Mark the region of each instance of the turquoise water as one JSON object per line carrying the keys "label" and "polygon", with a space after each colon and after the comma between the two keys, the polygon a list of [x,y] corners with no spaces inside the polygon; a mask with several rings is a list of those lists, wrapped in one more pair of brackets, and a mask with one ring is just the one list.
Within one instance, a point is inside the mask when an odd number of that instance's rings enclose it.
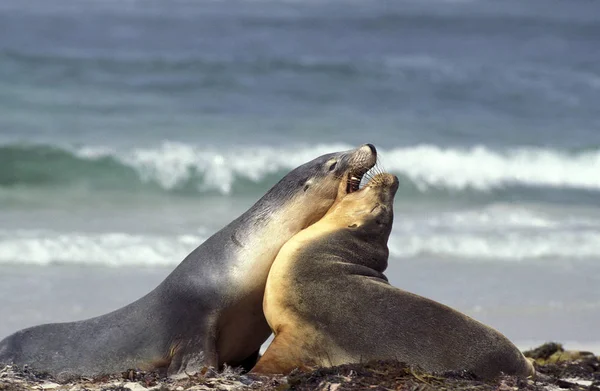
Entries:
{"label": "turquoise water", "polygon": [[[600,196],[600,3],[587,1],[342,1],[143,1],[7,0],[0,2],[0,294],[12,298],[0,301],[0,310],[13,315],[0,326],[0,336],[30,324],[95,315],[147,291],[205,238],[240,214],[290,169],[319,155],[371,142],[379,148],[382,167],[400,177],[394,229],[390,238],[390,275],[392,282],[449,303],[483,318],[518,340],[566,339],[585,343],[596,340],[592,324],[600,322]],[[112,280],[132,285],[128,297],[105,287]],[[90,292],[89,274],[97,275],[96,295]],[[67,310],[72,303],[80,312]]]}

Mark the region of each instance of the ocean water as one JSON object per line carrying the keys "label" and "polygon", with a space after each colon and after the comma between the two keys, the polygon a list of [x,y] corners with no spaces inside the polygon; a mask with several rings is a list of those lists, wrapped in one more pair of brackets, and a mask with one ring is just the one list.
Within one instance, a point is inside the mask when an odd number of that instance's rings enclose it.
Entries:
{"label": "ocean water", "polygon": [[389,280],[395,285],[449,304],[499,329],[524,348],[550,339],[599,350],[600,292],[600,3],[591,1],[443,0],[386,1],[290,0],[221,1],[3,0],[0,6],[0,338],[20,328],[45,322],[74,320],[102,314],[138,298],[158,284],[194,247],[247,209],[289,170],[319,155],[371,142],[378,147],[382,167],[400,178],[394,227],[390,240]]}

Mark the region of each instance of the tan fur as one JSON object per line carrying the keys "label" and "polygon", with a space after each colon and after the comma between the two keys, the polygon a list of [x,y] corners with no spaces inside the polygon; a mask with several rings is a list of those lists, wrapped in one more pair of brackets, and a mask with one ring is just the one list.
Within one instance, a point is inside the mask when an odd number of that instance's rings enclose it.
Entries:
{"label": "tan fur", "polygon": [[[269,348],[261,358],[258,364],[253,368],[253,372],[267,374],[287,374],[297,368],[303,370],[309,370],[317,365],[312,356],[307,354],[314,345],[311,340],[311,336],[317,335],[306,330],[299,332],[289,333],[285,332],[285,329],[280,329],[269,347]],[[304,338],[297,338],[300,334]]]}
{"label": "tan fur", "polygon": [[[291,236],[290,232],[297,232],[311,224],[320,215],[314,214],[306,216],[306,202],[299,202],[297,198],[293,198],[288,204],[274,212],[271,217],[276,222],[261,229],[263,231],[252,236],[257,239],[247,242],[238,238],[243,247],[238,250],[249,260],[240,264],[233,274],[238,279],[234,285],[240,287],[244,291],[243,296],[246,302],[233,303],[226,314],[222,314],[219,329],[222,335],[227,335],[227,339],[218,339],[218,350],[221,356],[226,358],[231,356],[230,352],[242,350],[247,351],[249,356],[257,342],[248,338],[240,327],[237,319],[243,318],[247,320],[244,327],[254,329],[259,327],[263,321],[263,315],[259,313],[254,313],[243,316],[247,311],[253,311],[254,306],[247,306],[247,300],[262,302],[265,292],[265,286],[259,282],[266,281],[270,265],[277,255],[276,247],[272,244],[282,242]],[[322,189],[333,188],[324,184],[312,190],[311,199],[311,208],[316,211],[326,209],[334,197],[330,194],[323,194]],[[256,332],[256,340],[263,337]]]}
{"label": "tan fur", "polygon": [[[272,263],[278,251],[272,249],[273,245],[264,245],[267,243],[276,243],[285,241],[295,232],[299,232],[319,219],[320,215],[318,213],[314,213],[305,218],[306,214],[307,205],[311,205],[311,210],[316,211],[327,209],[331,205],[329,199],[333,199],[334,196],[319,193],[319,189],[315,189],[310,203],[304,202],[300,202],[297,197],[291,200],[288,204],[274,212],[271,217],[275,222],[262,229],[260,233],[253,235],[255,240],[248,242],[243,242],[244,248],[240,250],[253,260],[252,262],[246,262],[236,270],[236,275],[239,279],[240,284],[253,284],[257,281],[264,281],[264,274],[257,275],[257,271],[261,271],[266,270],[268,275],[269,267],[263,267],[260,263],[261,259],[266,265]],[[271,249],[269,253],[265,253],[265,248]],[[323,190],[331,186],[322,186]]]}
{"label": "tan fur", "polygon": [[[324,217],[316,223],[301,231],[283,246],[277,255],[276,261],[271,267],[264,293],[263,310],[272,330],[280,330],[293,323],[292,319],[288,319],[290,312],[282,303],[281,293],[292,291],[290,287],[292,283],[289,279],[289,270],[297,258],[297,253],[303,249],[307,244],[343,227],[355,224],[360,226],[367,217],[367,213],[372,207],[376,192],[371,186],[359,192],[344,196],[336,201]],[[345,183],[340,186],[340,193],[346,194],[342,189]]]}
{"label": "tan fur", "polygon": [[353,225],[360,226],[370,217],[369,213],[377,203],[378,187],[383,179],[377,177],[359,192],[346,194],[344,189],[347,184],[341,183],[336,200],[324,217],[316,223],[298,233],[282,247],[277,256],[276,262],[272,265],[268,276],[263,303],[263,310],[267,319],[276,319],[279,324],[270,324],[271,329],[275,330],[279,328],[286,313],[285,308],[280,308],[277,304],[282,293],[290,290],[288,276],[290,268],[297,258],[297,253],[303,249],[306,245],[339,229]]}
{"label": "tan fur", "polygon": [[[371,167],[375,162],[376,156],[372,154],[369,147],[364,146],[355,155],[354,162],[342,176],[342,181],[339,177],[331,176],[321,178],[318,182],[311,178],[307,183],[309,188],[302,196],[297,195],[283,206],[271,211],[269,218],[274,222],[262,228],[260,233],[254,232],[249,241],[244,238],[235,238],[242,247],[238,250],[247,261],[237,265],[237,269],[232,274],[237,280],[234,285],[240,287],[244,293],[236,296],[244,298],[245,302],[236,303],[230,306],[227,314],[222,314],[219,329],[220,333],[228,337],[218,339],[218,350],[220,355],[226,362],[231,352],[243,350],[250,356],[253,348],[263,336],[257,332],[253,337],[257,339],[249,338],[239,326],[237,319],[246,319],[245,328],[259,330],[264,322],[263,313],[247,313],[256,307],[247,305],[248,301],[261,303],[265,294],[265,286],[263,282],[267,280],[270,267],[276,256],[280,247],[272,244],[280,242],[282,246],[293,235],[318,221],[322,216],[324,211],[329,209],[336,198],[339,189],[346,187],[347,183],[346,176],[358,166]],[[336,159],[331,159],[328,163],[333,163]],[[339,186],[335,185],[340,182]]]}
{"label": "tan fur", "polygon": [[[356,166],[371,167],[375,162],[375,156],[371,154],[367,147],[363,147],[365,151],[358,150],[350,169],[342,175],[342,181],[335,177],[324,177],[316,184],[313,179],[309,181],[310,187],[307,201],[306,194],[301,197],[297,195],[284,206],[272,211],[269,217],[275,221],[259,233],[253,235],[254,240],[249,242],[244,241],[243,238],[238,238],[245,252],[249,258],[254,258],[253,262],[246,262],[236,271],[240,284],[252,284],[256,281],[263,281],[263,274],[257,275],[257,271],[270,269],[258,266],[261,264],[256,260],[262,260],[266,264],[272,263],[278,252],[274,250],[266,255],[261,249],[273,247],[271,243],[285,242],[290,237],[317,222],[322,226],[324,216],[319,211],[328,210],[328,214],[332,208],[332,198],[336,204],[340,198],[339,194],[344,193],[347,185],[345,178]],[[331,159],[327,163],[333,163],[337,159]],[[339,181],[339,186],[331,186]],[[254,291],[256,287],[252,286],[250,290]],[[307,210],[313,211],[307,215]],[[261,286],[260,291],[264,291]]]}
{"label": "tan fur", "polygon": [[382,273],[387,265],[388,251],[386,245],[393,219],[393,198],[398,186],[398,179],[386,173],[377,176],[359,191],[346,194],[345,185],[340,185],[337,199],[322,219],[298,233],[281,248],[269,272],[263,300],[263,310],[268,323],[275,334],[275,339],[252,371],[256,373],[287,374],[295,368],[306,369],[315,366],[329,366],[380,359],[401,359],[432,371],[441,371],[467,369],[484,379],[496,377],[501,371],[520,376],[532,376],[536,371],[512,343],[497,331],[447,306],[391,286]]}
{"label": "tan fur", "polygon": [[[301,368],[311,364],[326,366],[334,365],[338,361],[348,359],[342,350],[334,346],[330,346],[325,354],[319,355],[320,345],[327,341],[317,342],[315,336],[320,332],[307,323],[299,320],[292,309],[286,307],[284,294],[293,294],[293,282],[289,278],[289,271],[298,256],[297,254],[308,244],[341,228],[353,225],[360,226],[369,217],[369,213],[377,203],[378,189],[384,179],[378,176],[359,192],[345,194],[346,183],[341,183],[336,200],[324,217],[316,223],[301,231],[297,234],[281,248],[270,270],[264,293],[263,310],[270,327],[274,332],[275,338],[253,371],[257,373],[286,373],[295,368]],[[286,334],[285,331],[293,328],[293,333]],[[311,352],[310,358],[305,352]]]}

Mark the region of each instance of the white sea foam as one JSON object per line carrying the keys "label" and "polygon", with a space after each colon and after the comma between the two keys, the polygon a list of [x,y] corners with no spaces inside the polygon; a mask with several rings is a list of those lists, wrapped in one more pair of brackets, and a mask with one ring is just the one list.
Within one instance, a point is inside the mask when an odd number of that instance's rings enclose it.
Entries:
{"label": "white sea foam", "polygon": [[[493,150],[483,146],[467,148],[444,148],[432,145],[421,145],[391,149],[381,149],[380,154],[386,170],[407,177],[423,192],[433,188],[442,188],[457,191],[465,190],[488,191],[510,185],[579,189],[600,190],[600,150],[575,153],[541,148],[515,148],[503,150]],[[165,142],[157,147],[120,150],[101,147],[84,147],[76,151],[78,157],[88,159],[110,156],[135,169],[143,181],[154,181],[166,189],[172,189],[185,182],[196,177],[202,178],[197,185],[199,190],[215,190],[229,195],[236,180],[242,179],[259,182],[270,174],[287,171],[322,154],[352,148],[349,144],[341,144],[289,147],[248,146],[228,149],[203,148],[177,142]]]}
{"label": "white sea foam", "polygon": [[[479,209],[408,215],[399,210],[396,214],[394,227],[388,243],[392,258],[405,258],[426,257],[444,261],[503,262],[551,259],[567,259],[571,261],[600,258],[600,220],[592,216],[554,215],[506,205],[493,205]],[[123,232],[95,233],[30,230],[0,230],[0,263],[43,265],[58,263],[111,266],[174,266],[210,235],[206,230],[184,235],[165,235],[135,234]]]}
{"label": "white sea foam", "polygon": [[[107,266],[111,267],[140,266],[152,267],[177,265],[196,247],[205,239],[191,235],[175,237],[166,237],[135,235],[120,233],[89,235],[78,233],[52,233],[46,232],[36,236],[26,236],[18,235],[11,237],[4,236],[0,238],[0,263],[40,265],[63,264]],[[410,258],[423,256],[443,260],[487,262],[488,261],[522,261],[538,259],[567,259],[571,260],[600,258],[600,232],[562,232],[545,234],[523,234],[511,232],[500,234],[448,232],[400,234],[395,230],[389,239],[390,257],[395,258]]]}
{"label": "white sea foam", "polygon": [[206,239],[198,235],[163,236],[137,235],[116,232],[92,234],[71,232],[36,231],[22,230],[15,231],[0,231],[0,263],[9,263],[39,265],[47,265],[57,263],[108,266],[114,267],[129,266],[159,266],[176,265],[183,260],[185,256]]}
{"label": "white sea foam", "polygon": [[387,169],[407,176],[423,189],[434,186],[460,190],[468,188],[484,191],[510,184],[529,186],[539,186],[589,189],[600,190],[600,150],[574,154],[550,149],[534,148],[515,148],[502,151],[494,151],[482,146],[462,149],[454,148],[443,148],[430,145],[414,146],[381,152]]}
{"label": "white sea foam", "polygon": [[600,231],[600,214],[592,214],[589,210],[574,211],[564,207],[558,211],[545,206],[544,211],[537,211],[541,207],[497,203],[481,207],[448,211],[428,212],[416,214],[410,214],[399,208],[396,214],[394,226],[396,232],[403,233],[412,232],[416,230],[426,230],[468,232],[472,231],[483,232],[511,229],[520,232],[526,230],[533,230],[543,232],[550,230],[562,231],[587,229]]}
{"label": "white sea foam", "polygon": [[511,232],[491,234],[487,233],[439,232],[415,233],[405,235],[393,235],[389,242],[390,253],[392,257],[407,258],[423,256],[437,258],[449,258],[457,260],[482,261],[500,260],[505,261],[519,261],[537,259],[595,259],[600,257],[600,232],[558,232],[530,234]]}
{"label": "white sea foam", "polygon": [[106,156],[113,156],[123,163],[136,169],[143,180],[156,182],[166,189],[171,189],[188,180],[195,174],[202,174],[203,182],[198,184],[199,190],[215,189],[224,194],[229,194],[236,179],[241,178],[256,182],[260,182],[265,176],[283,170],[290,170],[325,153],[343,150],[352,148],[344,144],[325,145],[318,145],[302,148],[278,148],[258,146],[250,146],[223,150],[215,148],[200,148],[181,143],[165,142],[156,148],[141,148],[125,151],[118,151],[102,147],[87,147],[79,149],[76,153],[81,158],[95,159]]}
{"label": "white sea foam", "polygon": [[389,242],[390,253],[393,257],[408,258],[424,256],[442,259],[477,261],[519,261],[539,259],[594,259],[600,257],[600,220],[591,216],[583,216],[575,213],[561,215],[538,212],[522,207],[515,207],[507,205],[492,205],[482,209],[442,212],[434,214],[405,215],[396,212],[394,227]]}

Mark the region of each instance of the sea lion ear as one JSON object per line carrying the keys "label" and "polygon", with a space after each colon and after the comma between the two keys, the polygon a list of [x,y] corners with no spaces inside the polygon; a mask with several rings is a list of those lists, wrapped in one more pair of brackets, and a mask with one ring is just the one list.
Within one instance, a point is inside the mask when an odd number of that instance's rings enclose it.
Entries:
{"label": "sea lion ear", "polygon": [[310,188],[314,181],[313,178],[307,179],[304,183],[303,191],[305,192]]}
{"label": "sea lion ear", "polygon": [[358,228],[358,225],[355,223],[348,225],[348,228]]}

